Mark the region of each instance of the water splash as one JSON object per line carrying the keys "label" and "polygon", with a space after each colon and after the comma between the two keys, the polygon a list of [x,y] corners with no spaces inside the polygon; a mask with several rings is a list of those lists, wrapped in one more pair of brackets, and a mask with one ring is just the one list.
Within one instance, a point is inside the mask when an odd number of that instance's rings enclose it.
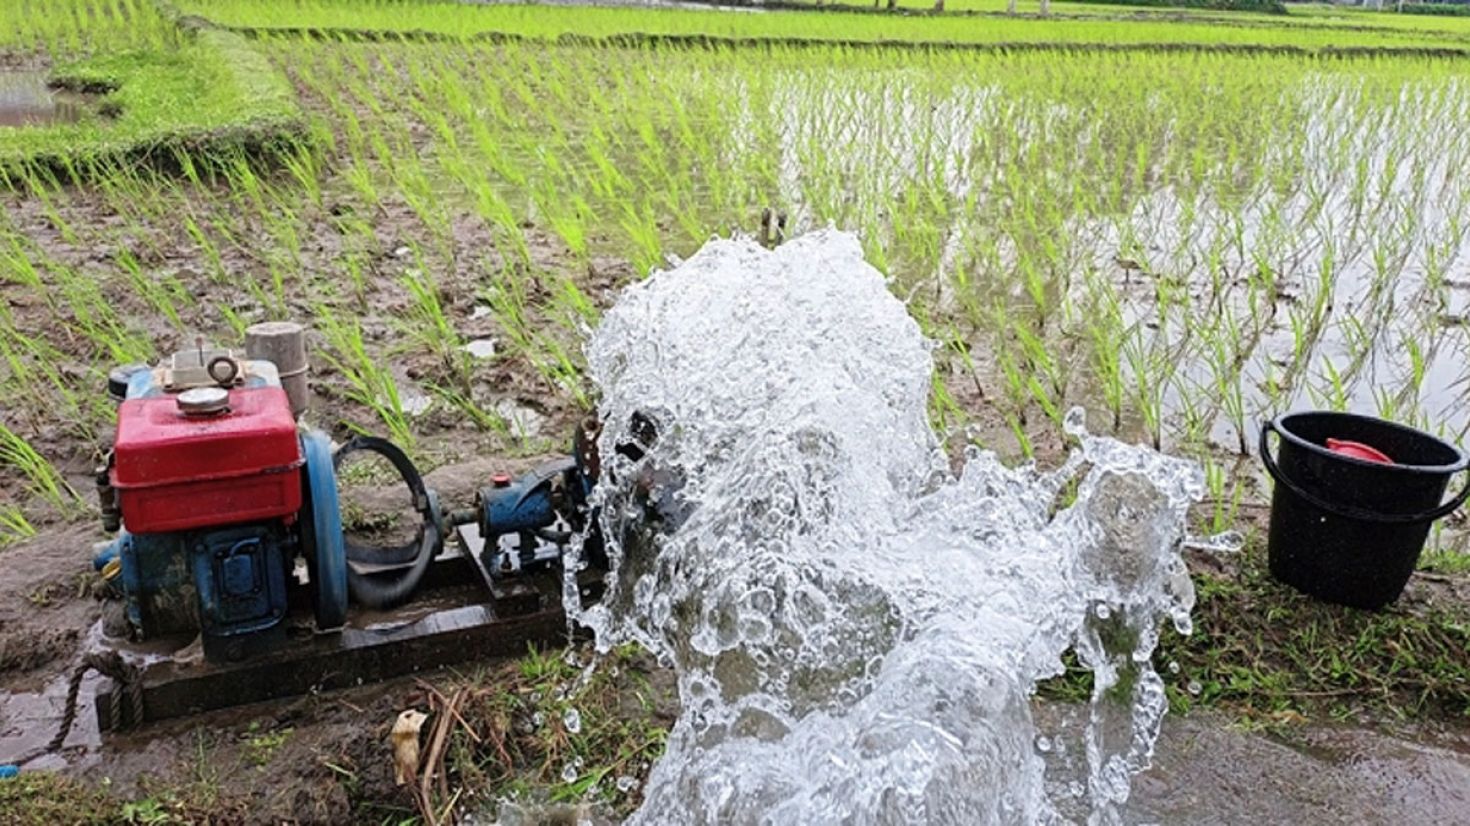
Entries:
{"label": "water splash", "polygon": [[1006,467],[987,451],[971,450],[960,473],[952,473],[927,418],[933,347],[849,234],[827,231],[801,237],[771,252],[745,241],[713,241],[691,259],[626,290],[587,348],[590,370],[602,393],[604,480],[596,492],[612,567],[602,602],[573,611],[605,647],[636,640],[676,669],[682,707],[635,823],[1042,823],[1062,820],[1046,796],[1029,699],[1038,681],[1061,672],[1069,648],[1096,676],[1086,743],[1092,823],[1118,822],[1131,774],[1146,766],[1166,707],[1163,684],[1150,663],[1161,620],[1187,632],[1194,593],[1180,556],[1187,507],[1203,493],[1202,475],[1194,464],[1085,433],[1080,410],[1065,422],[1080,446],[1055,472]]}

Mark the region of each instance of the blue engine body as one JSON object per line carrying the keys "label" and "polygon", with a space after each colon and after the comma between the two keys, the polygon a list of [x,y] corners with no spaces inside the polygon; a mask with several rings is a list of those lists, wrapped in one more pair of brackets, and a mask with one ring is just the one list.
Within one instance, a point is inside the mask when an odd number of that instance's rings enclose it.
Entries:
{"label": "blue engine body", "polygon": [[136,637],[147,638],[202,632],[206,654],[211,660],[236,659],[276,640],[287,606],[286,563],[294,558],[297,541],[293,531],[278,521],[191,532],[134,535],[124,532],[97,560],[104,565],[114,555],[121,563],[120,578],[128,622]]}
{"label": "blue engine body", "polygon": [[[94,558],[94,567],[102,571],[114,558],[121,566],[115,582],[122,592],[125,615],[131,636],[140,640],[179,635],[202,634],[205,657],[213,662],[233,661],[272,647],[284,636],[288,599],[288,576],[298,555],[307,553],[318,627],[324,630],[340,627],[345,620],[348,597],[335,478],[329,438],[314,430],[300,436],[304,455],[303,494],[307,500],[301,520],[274,520],[171,533],[131,533],[124,530]],[[126,398],[143,398],[165,394],[149,370],[130,376]],[[276,371],[270,362],[251,362],[246,386],[280,386]]]}

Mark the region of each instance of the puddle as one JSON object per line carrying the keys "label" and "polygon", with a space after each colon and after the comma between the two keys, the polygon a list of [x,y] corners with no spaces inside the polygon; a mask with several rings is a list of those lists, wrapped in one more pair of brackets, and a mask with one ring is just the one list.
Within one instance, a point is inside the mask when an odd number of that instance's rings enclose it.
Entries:
{"label": "puddle", "polygon": [[[0,694],[0,764],[41,750],[53,737],[64,708],[69,684],[69,674],[54,677],[39,693],[20,692]],[[78,745],[92,749],[100,745],[101,740],[90,700],[102,678],[94,673],[84,678],[80,694],[84,700],[76,721],[64,745],[64,750]],[[59,769],[68,766],[65,753],[54,753],[37,758],[27,765],[27,769]]]}
{"label": "puddle", "polygon": [[461,350],[467,353],[477,359],[488,359],[493,358],[496,352],[496,344],[494,339],[486,338],[472,340],[461,346]]}
{"label": "puddle", "polygon": [[508,399],[504,399],[494,404],[493,411],[505,421],[513,434],[522,439],[534,438],[543,435],[547,419],[544,415],[529,407]]}
{"label": "puddle", "polygon": [[434,403],[433,398],[423,391],[404,371],[395,369],[395,385],[400,409],[408,416],[417,417],[427,413]]}
{"label": "puddle", "polygon": [[[1275,823],[1447,824],[1468,822],[1470,811],[1470,757],[1438,744],[1413,742],[1387,734],[1345,726],[1314,725],[1287,731],[1288,741],[1243,730],[1206,712],[1165,720],[1155,751],[1153,767],[1136,778],[1123,824],[1178,823],[1202,824]],[[1064,816],[1085,815],[1085,799],[1078,796],[1086,777],[1085,755],[1060,746],[1088,725],[1084,708],[1037,703],[1033,709],[1044,736],[1047,785]]]}
{"label": "puddle", "polygon": [[47,86],[47,76],[45,72],[0,70],[0,127],[25,127],[78,122],[85,113],[85,96],[75,93],[54,91]]}

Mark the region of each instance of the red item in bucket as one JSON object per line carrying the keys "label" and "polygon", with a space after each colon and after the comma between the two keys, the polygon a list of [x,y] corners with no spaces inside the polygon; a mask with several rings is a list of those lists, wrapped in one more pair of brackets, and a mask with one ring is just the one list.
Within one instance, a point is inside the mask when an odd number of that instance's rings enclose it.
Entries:
{"label": "red item in bucket", "polygon": [[1393,464],[1393,460],[1381,451],[1360,442],[1327,438],[1326,447],[1332,452],[1349,457],[1366,461],[1387,464]]}

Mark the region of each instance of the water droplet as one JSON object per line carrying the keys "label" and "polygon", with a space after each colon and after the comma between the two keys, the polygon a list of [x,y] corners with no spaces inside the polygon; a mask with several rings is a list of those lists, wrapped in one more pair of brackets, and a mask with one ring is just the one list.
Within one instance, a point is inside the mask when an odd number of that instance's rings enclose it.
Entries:
{"label": "water droplet", "polygon": [[564,767],[561,773],[561,778],[564,783],[573,783],[579,778],[579,769],[574,763],[567,763]]}
{"label": "water droplet", "polygon": [[1112,614],[1111,609],[1106,603],[1098,603],[1094,609],[1094,615],[1100,620],[1108,620]]}
{"label": "water droplet", "polygon": [[618,776],[615,784],[618,791],[625,794],[635,788],[638,784],[637,778],[628,775]]}
{"label": "water droplet", "polygon": [[571,734],[579,734],[582,728],[582,720],[579,710],[572,708],[568,708],[565,712],[562,719],[565,730]]}
{"label": "water droplet", "polygon": [[1053,745],[1051,739],[1043,735],[1038,735],[1035,741],[1036,750],[1042,753],[1047,753],[1051,752]]}
{"label": "water droplet", "polygon": [[1087,435],[1086,424],[1086,411],[1080,406],[1074,406],[1066,412],[1063,422],[1063,430],[1069,435],[1079,439]]}
{"label": "water droplet", "polygon": [[1202,691],[1202,684],[1196,680],[1190,680],[1186,686],[1186,691],[1193,696],[1198,696]]}
{"label": "water droplet", "polygon": [[1177,661],[1170,661],[1167,666],[1168,673],[1176,675],[1180,673],[1181,667]]}
{"label": "water droplet", "polygon": [[1245,545],[1245,536],[1241,531],[1230,530],[1205,537],[1189,537],[1185,539],[1184,546],[1209,553],[1232,553],[1239,552]]}

